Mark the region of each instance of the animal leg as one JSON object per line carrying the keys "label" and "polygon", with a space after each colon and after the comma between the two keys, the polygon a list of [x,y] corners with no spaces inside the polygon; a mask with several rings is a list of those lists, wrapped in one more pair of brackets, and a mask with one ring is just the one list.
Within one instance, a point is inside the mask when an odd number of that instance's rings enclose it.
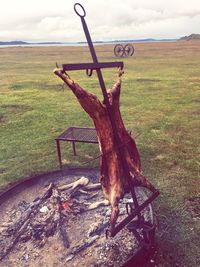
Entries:
{"label": "animal leg", "polygon": [[119,212],[118,201],[114,201],[116,202],[112,205],[111,203],[111,210],[110,225],[110,229],[111,233],[112,233],[115,227],[117,221],[118,215],[119,217]]}

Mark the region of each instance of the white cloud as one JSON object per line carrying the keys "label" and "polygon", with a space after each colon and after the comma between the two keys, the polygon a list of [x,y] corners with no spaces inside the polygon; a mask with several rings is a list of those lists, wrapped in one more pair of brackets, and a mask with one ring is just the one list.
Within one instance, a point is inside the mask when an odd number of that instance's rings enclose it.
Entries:
{"label": "white cloud", "polygon": [[[126,39],[137,39],[150,37],[159,38],[171,38],[178,37],[192,33],[199,33],[200,17],[200,0],[194,0],[187,1],[179,0],[134,0],[136,1],[128,0],[79,0],[86,10],[86,20],[92,36],[93,40]],[[73,10],[73,6],[76,0],[61,0],[57,1],[49,0],[0,0],[0,41],[18,39],[38,41],[84,41],[85,39],[80,20]]]}

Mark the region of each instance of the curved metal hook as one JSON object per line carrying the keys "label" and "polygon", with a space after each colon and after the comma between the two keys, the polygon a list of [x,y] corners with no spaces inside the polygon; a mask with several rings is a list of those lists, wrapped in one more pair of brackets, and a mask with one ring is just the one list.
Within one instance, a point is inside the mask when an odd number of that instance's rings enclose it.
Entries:
{"label": "curved metal hook", "polygon": [[93,73],[93,69],[86,69],[86,75],[90,77],[91,77]]}
{"label": "curved metal hook", "polygon": [[[82,18],[86,16],[86,12],[83,6],[79,3],[75,3],[74,5],[74,9],[77,15]],[[78,6],[80,10],[78,12],[77,8]],[[81,11],[84,13],[82,14],[78,13]]]}

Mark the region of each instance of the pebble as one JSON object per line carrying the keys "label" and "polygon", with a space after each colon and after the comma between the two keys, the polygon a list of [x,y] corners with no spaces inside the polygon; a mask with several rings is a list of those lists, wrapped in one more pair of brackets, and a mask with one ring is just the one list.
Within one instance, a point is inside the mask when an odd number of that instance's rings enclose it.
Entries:
{"label": "pebble", "polygon": [[40,212],[43,213],[47,214],[49,211],[48,207],[46,206],[42,206],[44,207],[40,208]]}

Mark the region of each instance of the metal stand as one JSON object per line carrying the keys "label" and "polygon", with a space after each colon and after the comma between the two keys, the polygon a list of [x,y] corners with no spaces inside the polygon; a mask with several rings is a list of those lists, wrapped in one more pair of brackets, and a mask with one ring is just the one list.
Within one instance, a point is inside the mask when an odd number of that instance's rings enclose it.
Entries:
{"label": "metal stand", "polygon": [[[76,13],[81,19],[82,24],[89,47],[90,51],[93,61],[93,63],[73,64],[63,64],[63,71],[76,70],[81,70],[85,69],[88,76],[92,75],[93,70],[96,70],[99,82],[103,95],[105,104],[108,111],[109,116],[114,136],[114,140],[115,148],[117,152],[119,158],[122,163],[123,171],[129,183],[130,188],[132,188],[131,193],[133,201],[134,207],[130,206],[130,212],[127,205],[128,216],[118,224],[110,234],[111,237],[113,237],[123,228],[127,225],[135,235],[139,242],[143,242],[148,245],[150,244],[153,238],[155,230],[155,225],[149,225],[149,223],[144,221],[140,212],[146,207],[159,195],[159,191],[155,190],[151,196],[143,203],[139,205],[132,182],[129,172],[128,165],[125,158],[123,157],[124,153],[123,152],[124,150],[122,142],[119,137],[118,134],[117,126],[114,119],[111,105],[110,105],[106,89],[101,70],[103,68],[108,68],[117,67],[122,69],[124,65],[123,62],[107,62],[99,63],[97,58],[87,25],[84,18],[86,14],[85,10],[81,4],[77,3],[73,6]],[[130,222],[136,217],[138,218],[137,223]],[[138,231],[139,228],[142,232],[142,238]]]}

